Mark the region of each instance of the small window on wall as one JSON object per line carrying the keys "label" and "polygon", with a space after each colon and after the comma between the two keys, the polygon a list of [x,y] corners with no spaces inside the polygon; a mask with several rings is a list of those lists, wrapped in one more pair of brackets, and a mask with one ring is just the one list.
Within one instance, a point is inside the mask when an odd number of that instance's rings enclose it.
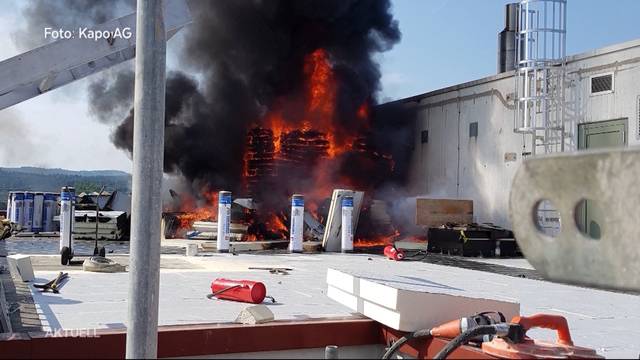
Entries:
{"label": "small window on wall", "polygon": [[614,82],[613,73],[606,74],[601,74],[590,77],[591,95],[598,95],[612,93],[614,89]]}
{"label": "small window on wall", "polygon": [[478,136],[478,122],[471,122],[469,125],[469,136],[470,138],[474,137],[477,138]]}
{"label": "small window on wall", "polygon": [[421,143],[423,144],[428,143],[428,137],[429,133],[428,130],[423,130],[421,133]]}

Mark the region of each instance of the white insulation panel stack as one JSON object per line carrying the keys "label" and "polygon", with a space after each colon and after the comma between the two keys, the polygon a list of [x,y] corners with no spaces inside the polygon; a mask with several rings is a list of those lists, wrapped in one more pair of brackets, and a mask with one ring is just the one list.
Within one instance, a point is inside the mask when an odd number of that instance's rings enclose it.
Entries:
{"label": "white insulation panel stack", "polygon": [[431,279],[427,276],[420,278],[393,272],[373,271],[367,272],[360,271],[352,272],[327,269],[328,297],[353,310],[394,329],[404,331],[414,331],[433,327],[449,321],[487,311],[498,311],[503,313],[509,320],[520,313],[520,306],[518,302],[504,300],[489,293],[478,293],[469,288],[462,288],[457,285],[448,285],[440,279]]}

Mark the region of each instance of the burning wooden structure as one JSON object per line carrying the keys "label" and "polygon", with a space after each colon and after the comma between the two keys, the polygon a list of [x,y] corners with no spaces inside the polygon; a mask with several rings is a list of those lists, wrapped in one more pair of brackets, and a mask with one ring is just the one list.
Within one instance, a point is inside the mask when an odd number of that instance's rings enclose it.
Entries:
{"label": "burning wooden structure", "polygon": [[[345,111],[338,111],[338,94],[340,82],[334,70],[330,55],[325,49],[317,49],[306,56],[302,70],[305,86],[301,93],[279,99],[246,131],[241,182],[235,189],[204,189],[201,194],[181,199],[167,214],[168,236],[186,236],[208,232],[192,228],[195,221],[209,221],[213,227],[216,221],[217,194],[218,190],[231,190],[240,197],[250,198],[255,206],[243,206],[241,202],[233,201],[231,218],[233,223],[243,226],[247,229],[233,235],[244,241],[289,239],[289,199],[295,192],[305,196],[305,239],[320,241],[324,235],[324,226],[329,226],[328,219],[332,192],[336,188],[364,191],[367,197],[358,201],[362,206],[362,217],[368,218],[376,187],[393,172],[394,164],[391,156],[377,149],[370,140],[369,101],[365,102],[351,112],[350,118],[344,118]],[[381,245],[391,242],[399,233],[388,222],[379,227],[373,219],[363,219],[361,228],[355,235],[356,244],[370,242]]]}

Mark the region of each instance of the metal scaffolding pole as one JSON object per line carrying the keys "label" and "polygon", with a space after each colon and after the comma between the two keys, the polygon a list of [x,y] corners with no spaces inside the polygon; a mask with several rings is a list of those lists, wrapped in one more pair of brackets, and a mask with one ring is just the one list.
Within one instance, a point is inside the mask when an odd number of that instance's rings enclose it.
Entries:
{"label": "metal scaffolding pole", "polygon": [[126,358],[157,358],[157,336],[159,297],[159,280],[161,213],[161,186],[163,170],[166,61],[166,38],[161,0],[137,0],[137,27],[135,75],[134,130],[130,253],[130,273],[126,351]]}

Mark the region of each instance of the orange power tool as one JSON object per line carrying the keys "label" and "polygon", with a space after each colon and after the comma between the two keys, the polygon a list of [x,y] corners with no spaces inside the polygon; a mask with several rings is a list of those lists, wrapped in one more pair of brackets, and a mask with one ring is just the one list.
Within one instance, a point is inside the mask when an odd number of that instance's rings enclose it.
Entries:
{"label": "orange power tool", "polygon": [[[510,336],[502,337],[495,337],[492,341],[483,343],[482,348],[483,352],[496,357],[509,359],[554,358],[552,359],[565,358],[598,359],[605,358],[597,354],[595,350],[574,345],[570,333],[567,321],[564,317],[558,315],[542,314],[538,314],[527,317],[519,316],[513,318],[510,325],[519,325],[521,328],[520,334],[516,336],[511,332]],[[557,331],[557,339],[555,343],[532,339],[526,336],[526,332],[533,328],[543,328]]]}
{"label": "orange power tool", "polygon": [[[505,322],[504,314],[497,312],[487,312],[451,321],[430,329],[420,330],[405,336],[394,343],[384,355],[382,359],[388,359],[407,341],[414,338],[437,337],[452,340],[436,354],[434,359],[444,359],[456,349],[470,341],[480,345],[484,353],[498,358],[511,359],[579,358],[588,359],[603,359],[592,349],[575,346],[571,337],[566,319],[562,316],[546,314],[539,314],[526,317],[514,317],[510,323]],[[525,333],[532,328],[543,328],[556,330],[558,338],[555,343],[531,339]]]}

